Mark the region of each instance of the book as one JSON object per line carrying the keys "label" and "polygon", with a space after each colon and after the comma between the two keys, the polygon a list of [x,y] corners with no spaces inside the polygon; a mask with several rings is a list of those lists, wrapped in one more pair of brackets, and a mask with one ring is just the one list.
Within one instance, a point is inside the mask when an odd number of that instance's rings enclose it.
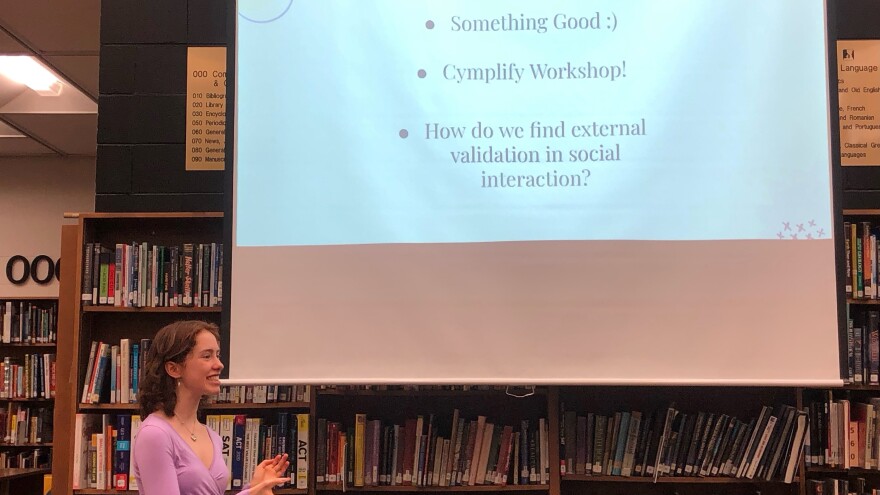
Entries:
{"label": "book", "polygon": [[309,414],[296,414],[297,421],[296,476],[296,489],[307,489],[309,472],[308,462],[309,448]]}

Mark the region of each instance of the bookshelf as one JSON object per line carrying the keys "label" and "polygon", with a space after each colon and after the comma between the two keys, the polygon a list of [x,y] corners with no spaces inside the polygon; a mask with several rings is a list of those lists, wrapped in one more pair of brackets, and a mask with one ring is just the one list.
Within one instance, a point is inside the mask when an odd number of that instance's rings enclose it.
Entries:
{"label": "bookshelf", "polygon": [[0,391],[0,469],[49,469],[51,465],[53,432],[55,386],[53,382],[56,362],[55,354],[57,337],[58,297],[0,297]]}
{"label": "bookshelf", "polygon": [[[729,459],[731,470],[738,464],[735,459],[747,458],[750,420],[760,418],[762,408],[774,412],[783,405],[791,406],[792,411],[801,407],[801,395],[795,388],[694,386],[660,387],[632,386],[563,387],[559,391],[560,420],[559,455],[566,463],[566,474],[560,474],[562,493],[632,493],[669,493],[670,488],[678,493],[745,493],[800,494],[803,465],[800,455],[789,458],[796,473],[790,483],[785,483],[781,474],[749,477],[721,473],[725,459]],[[669,470],[655,477],[649,471],[665,464]],[[706,473],[697,474],[701,458],[705,459]],[[788,458],[781,454],[777,465],[780,470]],[[662,444],[657,440],[658,432],[668,440]],[[779,440],[779,452],[784,452],[785,440]],[[687,473],[685,466],[696,466],[692,474]],[[794,426],[791,432],[781,438],[794,438]],[[601,468],[594,467],[597,454]],[[610,441],[612,446],[611,453],[606,453]],[[601,447],[597,447],[597,433],[600,438]],[[735,447],[738,434],[741,447]],[[765,461],[769,470],[771,455]],[[593,473],[585,471],[592,464]],[[718,472],[710,472],[714,465]]]}
{"label": "bookshelf", "polygon": [[[372,386],[320,388],[316,391],[315,448],[310,451],[314,460],[315,483],[317,492],[339,492],[343,489],[361,492],[501,492],[558,493],[558,478],[551,475],[555,459],[550,444],[556,389],[545,387],[525,391],[517,388],[491,387]],[[495,466],[505,466],[504,474],[515,473],[528,443],[518,442],[526,420],[529,434],[535,433],[540,425],[544,427],[546,473],[544,478],[526,482],[508,476],[489,478]],[[531,458],[533,464],[542,465],[537,456],[541,445],[535,442]],[[477,453],[483,444],[482,465]],[[362,464],[364,476],[356,474]]]}
{"label": "bookshelf", "polygon": [[[193,291],[199,290],[197,259],[205,260],[204,267],[213,267],[213,275],[219,280],[221,252],[213,247],[223,242],[223,217],[221,213],[201,212],[197,213],[92,213],[68,216],[73,221],[62,227],[62,258],[71,260],[70,269],[62,272],[59,311],[63,337],[59,340],[58,375],[61,381],[55,417],[56,428],[71,434],[58,438],[54,446],[53,493],[76,494],[137,493],[133,490],[74,488],[77,414],[93,419],[138,416],[138,405],[108,395],[106,384],[110,371],[98,372],[92,352],[93,342],[119,346],[119,360],[124,355],[122,341],[131,348],[131,366],[134,366],[134,346],[152,338],[159,328],[178,319],[201,319],[220,325],[223,310],[216,298],[219,285],[207,270],[202,286],[207,292],[204,301],[193,301],[191,306],[174,305],[183,301],[173,297],[172,275],[163,278],[162,273],[175,273],[174,262],[189,243],[194,246]],[[202,420],[240,415],[269,424],[281,413],[310,415],[313,408],[311,394],[302,397],[267,403],[249,403],[209,402],[202,408]],[[149,274],[151,285],[160,289],[143,293],[143,279],[136,283],[132,265]],[[147,272],[144,265],[134,264],[135,254],[149,253],[148,260],[162,259]],[[306,495],[309,489],[277,488],[274,493]],[[117,275],[110,275],[110,265],[126,268]],[[85,263],[87,258],[96,269],[89,278]],[[115,295],[113,303],[103,299],[102,293]],[[96,290],[90,301],[82,296],[90,290]],[[198,258],[201,245],[205,245],[205,258]],[[104,376],[104,387],[91,377]],[[141,289],[137,300],[133,294],[134,289]],[[122,380],[123,372],[112,375]],[[87,390],[89,399],[84,402],[83,395]],[[99,271],[105,264],[106,275]],[[101,345],[95,344],[96,354]],[[111,279],[116,287],[110,288]]]}
{"label": "bookshelf", "polygon": [[[877,372],[878,361],[876,341],[880,307],[877,291],[871,295],[865,288],[877,285],[876,262],[878,252],[876,248],[862,252],[862,244],[871,245],[871,235],[880,224],[880,209],[844,209],[841,229],[844,239],[843,271],[847,287],[841,287],[846,308],[845,326],[842,330],[841,351],[844,364],[845,386],[832,389],[799,389],[805,407],[809,409],[811,429],[818,430],[810,440],[812,453],[807,451],[803,473],[803,494],[816,494],[816,485],[824,484],[825,494],[835,489],[833,480],[842,480],[848,483],[848,491],[854,491],[859,483],[863,483],[866,490],[880,488],[880,470],[876,452],[859,455],[856,451],[877,441],[873,438],[878,430],[871,423],[878,420],[861,417],[874,415],[872,401],[880,397],[880,381]],[[857,294],[858,285],[863,286],[863,294]],[[820,443],[818,450],[811,446]],[[839,484],[836,489],[845,488]]]}
{"label": "bookshelf", "polygon": [[[357,413],[365,415],[365,420],[379,420],[384,441],[385,427],[404,429],[407,421],[422,416],[427,424],[433,414],[438,438],[452,442],[452,425],[455,412],[470,425],[481,417],[494,424],[511,427],[511,437],[525,419],[533,427],[544,421],[546,473],[544,482],[442,486],[436,484],[355,486],[347,482],[344,491],[373,492],[508,492],[561,495],[578,494],[659,493],[778,494],[804,494],[804,478],[819,475],[818,471],[806,472],[802,460],[793,483],[714,476],[662,476],[655,481],[650,477],[574,474],[561,474],[561,431],[565,410],[613,415],[617,411],[660,411],[674,403],[680,411],[691,413],[706,411],[744,418],[753,416],[764,406],[786,404],[802,409],[804,390],[792,388],[758,387],[668,387],[600,386],[513,388],[508,390],[482,387],[376,387],[313,388],[308,398],[270,403],[207,403],[203,409],[204,416],[241,415],[262,420],[264,425],[278,424],[280,414],[307,415],[309,423],[308,489],[282,488],[275,493],[302,495],[343,491],[343,484],[327,482],[327,430],[319,434],[319,424],[338,423],[343,429],[354,428]],[[161,245],[221,242],[224,219],[220,213],[79,214],[73,223],[62,227],[62,258],[77,260],[75,268],[61,273],[57,370],[59,385],[55,403],[55,429],[74,433],[77,414],[99,415],[137,415],[137,405],[129,403],[82,402],[82,392],[90,372],[88,364],[92,341],[111,342],[148,340],[161,326],[181,318],[194,318],[221,323],[225,306],[195,307],[127,307],[83,304],[84,258],[88,245],[139,242]],[[137,493],[133,491],[83,489],[73,490],[74,435],[64,435],[53,440],[54,493],[75,494]],[[440,452],[441,466],[443,443],[435,443],[434,452]]]}
{"label": "bookshelf", "polygon": [[[135,346],[141,350],[162,326],[180,319],[197,319],[221,324],[222,308],[215,299],[218,295],[221,252],[213,246],[223,242],[223,214],[209,213],[91,213],[75,216],[75,223],[62,227],[62,258],[80,260],[75,269],[62,272],[59,310],[65,335],[59,342],[58,371],[64,382],[63,392],[57,397],[56,428],[64,433],[55,444],[53,493],[84,494],[138,493],[133,490],[95,489],[84,483],[74,489],[77,434],[77,416],[82,415],[80,430],[91,433],[94,427],[103,432],[108,424],[117,429],[119,417],[138,418],[138,405],[124,399],[125,374],[122,370],[112,375],[113,365],[100,372],[101,342],[121,363],[124,356],[130,356],[130,375],[134,376]],[[241,400],[261,402],[267,399],[229,393],[224,401],[206,402],[201,410],[202,419],[217,428],[222,418],[246,417],[257,425],[271,425],[281,416],[299,414],[311,417],[314,399],[302,386],[299,396],[261,403],[232,403]],[[175,285],[183,291],[183,283],[170,274],[177,271],[173,260],[180,260],[179,266],[189,265],[178,255],[186,255],[186,244],[193,244],[192,284],[194,295],[204,288],[203,299],[185,306],[186,300],[173,298]],[[286,487],[277,489],[274,493],[304,495],[310,490]],[[151,285],[160,288],[144,292],[142,273],[148,274]],[[159,259],[161,263],[149,263],[150,269],[139,263],[146,252],[148,261]],[[107,382],[117,385],[118,396],[108,394]],[[199,270],[198,259],[204,260],[203,267],[213,267],[213,273]],[[131,267],[138,267],[137,277]],[[89,420],[97,423],[84,426]]]}

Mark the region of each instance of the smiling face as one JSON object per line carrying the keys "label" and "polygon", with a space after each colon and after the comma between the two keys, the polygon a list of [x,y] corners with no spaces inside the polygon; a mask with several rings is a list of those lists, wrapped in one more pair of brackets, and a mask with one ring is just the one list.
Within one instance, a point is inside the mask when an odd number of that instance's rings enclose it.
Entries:
{"label": "smiling face", "polygon": [[209,331],[202,331],[196,335],[195,344],[191,351],[187,356],[180,371],[180,386],[185,387],[194,394],[199,396],[219,394],[220,390],[220,373],[224,366],[220,359],[220,348],[217,339]]}

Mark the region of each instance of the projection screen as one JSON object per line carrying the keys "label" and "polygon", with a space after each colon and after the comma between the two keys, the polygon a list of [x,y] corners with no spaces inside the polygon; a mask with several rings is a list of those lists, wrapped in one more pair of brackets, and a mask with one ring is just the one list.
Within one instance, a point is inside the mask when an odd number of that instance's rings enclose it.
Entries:
{"label": "projection screen", "polygon": [[530,0],[240,0],[236,10],[234,185],[228,383],[769,384],[840,385],[825,5],[822,0],[565,0],[549,2]]}

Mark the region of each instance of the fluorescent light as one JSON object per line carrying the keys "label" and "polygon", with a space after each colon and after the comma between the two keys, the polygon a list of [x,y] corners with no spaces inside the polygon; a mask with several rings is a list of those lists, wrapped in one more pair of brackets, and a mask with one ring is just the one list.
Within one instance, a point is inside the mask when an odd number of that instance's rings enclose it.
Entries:
{"label": "fluorescent light", "polygon": [[0,74],[1,74],[12,80],[25,85],[39,94],[46,96],[56,96],[61,93],[62,85],[60,80],[49,70],[31,56],[23,56],[0,56]]}

